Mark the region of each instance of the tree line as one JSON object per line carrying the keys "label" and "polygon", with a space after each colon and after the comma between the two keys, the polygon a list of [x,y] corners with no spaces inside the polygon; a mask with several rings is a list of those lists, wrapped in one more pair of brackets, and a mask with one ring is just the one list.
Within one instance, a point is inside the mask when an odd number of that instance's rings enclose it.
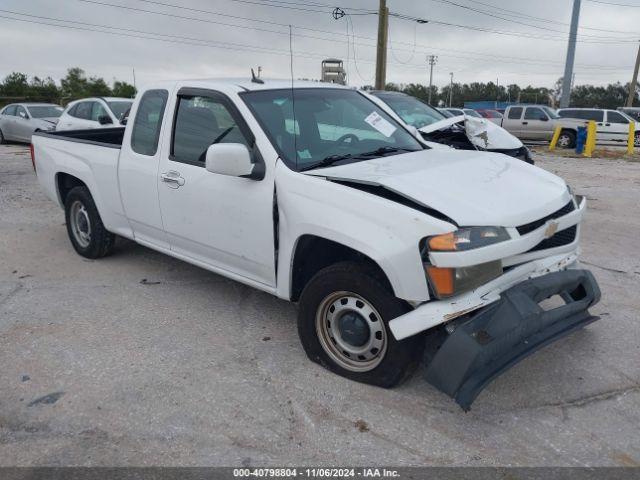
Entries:
{"label": "tree line", "polygon": [[132,98],[136,95],[136,87],[124,81],[114,81],[111,86],[102,78],[93,76],[88,77],[82,68],[75,67],[67,69],[67,74],[58,84],[50,77],[42,78],[35,76],[29,79],[28,75],[18,72],[14,72],[6,76],[0,85],[0,106],[9,103],[17,101],[31,101],[55,103],[63,105],[75,99],[99,96],[108,96]]}
{"label": "tree line", "polygon": [[[438,106],[448,106],[451,92],[451,106],[456,107],[463,107],[465,102],[491,101],[521,103],[531,103],[548,105],[552,107],[558,107],[561,94],[562,79],[558,79],[553,88],[528,86],[523,88],[518,85],[514,84],[504,86],[491,82],[486,83],[476,82],[462,84],[456,83],[441,88],[436,86],[431,86],[431,104]],[[614,109],[625,105],[629,91],[629,82],[625,85],[618,82],[606,86],[580,85],[573,87],[571,97],[571,107],[608,108]],[[408,84],[387,83],[386,90],[403,92],[427,102],[429,98],[429,87],[425,85],[412,83]],[[633,105],[640,106],[640,96],[636,93]],[[369,86],[364,89],[373,89]]]}
{"label": "tree line", "polygon": [[[15,101],[36,101],[56,103],[63,105],[75,99],[96,96],[110,96],[132,98],[136,95],[136,87],[124,81],[115,81],[110,85],[101,77],[88,76],[80,67],[68,68],[66,76],[58,84],[50,77],[42,78],[35,76],[30,79],[25,73],[14,72],[6,76],[0,85],[0,106]],[[516,84],[502,85],[491,82],[454,83],[441,88],[436,86],[431,86],[431,103],[435,105],[448,106],[451,92],[451,104],[455,107],[463,107],[465,102],[488,101],[546,104],[554,108],[558,105],[561,93],[562,79],[558,79],[553,88],[528,86],[523,88]],[[624,105],[628,95],[629,84],[624,85],[618,82],[604,86],[584,85],[575,86],[572,91],[571,107],[616,108]],[[429,97],[429,86],[414,83],[406,84],[387,83],[386,90],[405,92],[426,102]],[[640,97],[636,94],[633,106],[640,106]],[[368,86],[364,89],[370,90],[374,87]]]}

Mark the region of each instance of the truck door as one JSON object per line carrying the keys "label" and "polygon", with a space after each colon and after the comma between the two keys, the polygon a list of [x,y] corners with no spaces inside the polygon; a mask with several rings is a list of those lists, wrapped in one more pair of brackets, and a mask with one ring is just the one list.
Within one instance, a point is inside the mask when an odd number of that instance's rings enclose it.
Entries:
{"label": "truck door", "polygon": [[522,125],[522,121],[523,107],[509,107],[503,118],[502,126],[513,135],[519,138],[527,138],[523,130]]}
{"label": "truck door", "polygon": [[241,143],[258,155],[253,134],[234,104],[225,94],[211,90],[182,88],[178,93],[171,113],[174,123],[171,135],[164,136],[168,143],[163,150],[159,175],[159,197],[164,227],[172,250],[204,265],[269,286],[275,286],[275,264],[273,210],[274,186],[269,174],[261,181],[212,173],[205,169],[205,158],[208,147],[214,143]]}
{"label": "truck door", "polygon": [[527,107],[525,110],[524,117],[522,122],[523,130],[526,134],[526,138],[538,140],[550,140],[553,133],[554,127],[553,122],[550,122],[548,116],[544,111],[544,110],[538,107]]}
{"label": "truck door", "polygon": [[[168,96],[168,90],[159,89],[146,91],[134,107],[129,120],[132,124],[132,128],[127,130],[123,140],[118,169],[120,191],[124,210],[133,231],[135,239],[141,243],[165,249],[169,249],[161,218],[158,196],[158,176],[160,157],[159,139],[163,130],[163,124]],[[165,128],[170,128],[167,120]]]}

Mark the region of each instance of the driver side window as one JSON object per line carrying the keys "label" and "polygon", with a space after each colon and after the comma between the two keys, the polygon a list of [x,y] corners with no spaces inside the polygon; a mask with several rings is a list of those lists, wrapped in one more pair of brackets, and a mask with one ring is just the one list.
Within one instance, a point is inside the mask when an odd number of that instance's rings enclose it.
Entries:
{"label": "driver side window", "polygon": [[250,143],[242,132],[233,115],[221,100],[214,97],[185,95],[180,95],[178,99],[171,152],[174,161],[204,166],[207,148],[214,143],[239,143],[251,148]]}
{"label": "driver side window", "polygon": [[548,120],[548,116],[546,114],[542,109],[535,107],[533,108],[527,108],[525,114],[524,119],[527,120]]}

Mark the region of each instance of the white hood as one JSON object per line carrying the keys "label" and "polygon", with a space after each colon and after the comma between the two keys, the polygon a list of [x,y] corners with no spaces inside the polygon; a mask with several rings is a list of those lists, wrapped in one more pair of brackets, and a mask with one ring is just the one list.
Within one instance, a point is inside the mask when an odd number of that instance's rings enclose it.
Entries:
{"label": "white hood", "polygon": [[472,144],[479,148],[486,150],[504,150],[517,149],[523,146],[522,142],[503,128],[485,119],[462,115],[456,117],[448,118],[421,128],[420,132],[429,133],[450,127],[455,124],[459,124],[465,128],[466,134]]}
{"label": "white hood", "polygon": [[541,218],[561,208],[569,202],[570,196],[565,183],[562,179],[546,171],[505,155],[487,152],[452,150],[430,150],[391,156],[305,172],[306,174],[325,177],[329,179],[383,186],[422,205],[436,210],[450,217],[460,226],[496,226],[513,227],[525,224]]}

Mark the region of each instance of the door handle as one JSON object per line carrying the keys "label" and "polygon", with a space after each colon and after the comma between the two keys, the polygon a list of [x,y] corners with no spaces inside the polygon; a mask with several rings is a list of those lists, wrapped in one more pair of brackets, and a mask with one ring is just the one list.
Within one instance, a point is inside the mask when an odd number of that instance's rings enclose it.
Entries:
{"label": "door handle", "polygon": [[605,126],[611,126],[611,124],[610,123],[606,123]]}
{"label": "door handle", "polygon": [[522,122],[523,125],[528,125],[528,122]]}
{"label": "door handle", "polygon": [[167,183],[170,188],[177,188],[185,184],[185,179],[181,176],[179,172],[173,171],[169,171],[161,174],[161,178],[163,182]]}

